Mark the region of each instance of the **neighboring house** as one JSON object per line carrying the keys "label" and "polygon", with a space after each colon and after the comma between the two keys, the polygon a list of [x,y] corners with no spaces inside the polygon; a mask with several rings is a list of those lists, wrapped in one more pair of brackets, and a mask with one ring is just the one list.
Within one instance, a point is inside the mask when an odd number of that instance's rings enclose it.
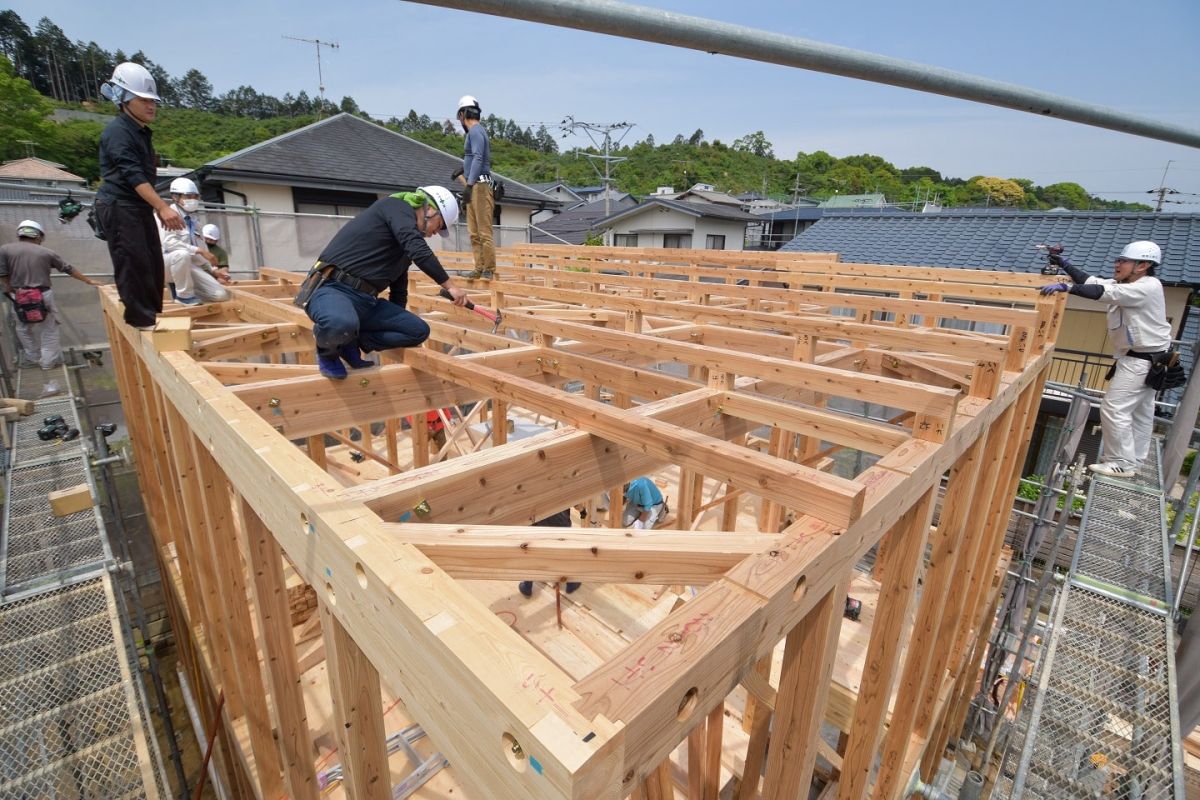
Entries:
{"label": "neighboring house", "polygon": [[755,222],[757,218],[737,208],[706,202],[686,202],[652,196],[640,204],[617,212],[597,222],[596,229],[605,231],[606,240],[617,246],[743,250],[747,224]]}
{"label": "neighboring house", "polygon": [[[578,205],[553,215],[548,219],[535,223],[531,231],[531,241],[537,243],[566,243],[580,245],[584,244],[589,234],[595,230],[598,224],[605,216],[605,200],[601,199]],[[609,201],[609,214],[633,207],[636,203],[631,197],[627,196],[623,199]]]}
{"label": "neighboring house", "polygon": [[[528,184],[531,188],[546,195],[552,199],[562,203],[562,209],[569,209],[588,201],[566,184],[559,181],[555,182],[539,183]],[[532,222],[537,223],[549,218],[555,214],[554,210],[547,209],[534,213],[531,219]]]}
{"label": "neighboring house", "polygon": [[686,190],[676,193],[666,193],[654,196],[665,199],[686,202],[706,202],[746,210],[746,203],[737,197],[724,192],[717,191],[712,185],[699,183]]}
{"label": "neighboring house", "polygon": [[65,171],[65,165],[34,157],[29,157],[3,162],[0,166],[0,182],[59,188],[82,189],[87,185],[86,178]]}
{"label": "neighboring house", "polygon": [[[600,185],[582,186],[570,187],[572,192],[576,194],[583,202],[589,202],[599,199],[603,199],[606,193],[604,187]],[[610,187],[607,192],[610,201],[632,198],[631,194]]]}
{"label": "neighboring house", "polygon": [[[295,269],[307,268],[343,222],[329,217],[354,216],[382,196],[424,185],[439,185],[458,191],[462,186],[451,181],[451,173],[462,165],[461,157],[441,151],[359,117],[344,112],[212,161],[194,171],[205,201],[256,207],[263,246],[262,261],[271,266]],[[497,174],[507,187],[503,199],[496,205],[497,245],[526,240],[526,227],[534,211],[560,207],[558,202],[525,185]],[[433,246],[470,250],[465,225],[459,224],[449,240],[432,239]],[[506,237],[506,228],[520,231]],[[296,217],[296,213],[316,216]]]}
{"label": "neighboring house", "polygon": [[[783,247],[783,251],[836,251],[843,262],[962,268],[1038,273],[1046,262],[1034,245],[1060,243],[1075,266],[1098,277],[1111,277],[1114,257],[1131,241],[1149,239],[1162,246],[1164,261],[1156,273],[1165,286],[1167,312],[1175,338],[1194,341],[1200,309],[1190,305],[1200,287],[1200,214],[1085,212],[944,211],[936,214],[851,213],[826,210],[821,219]],[[1058,339],[1050,380],[1074,385],[1086,376],[1087,386],[1102,390],[1111,347],[1107,339],[1105,304],[1071,295]],[[1059,425],[1055,419],[1041,419],[1032,450],[1030,472],[1042,467]],[[1062,413],[1061,403],[1047,402],[1042,407],[1051,417]],[[1194,368],[1190,345],[1180,349],[1189,371]],[[1084,446],[1094,451],[1094,440]]]}
{"label": "neighboring house", "polygon": [[878,208],[882,208],[886,203],[885,196],[881,193],[870,193],[868,194],[842,195],[835,195],[819,203],[819,207],[833,209]]}
{"label": "neighboring house", "polygon": [[756,213],[757,224],[751,224],[747,231],[747,249],[778,250],[822,217],[824,210],[814,206],[799,205],[794,207],[763,213]]}

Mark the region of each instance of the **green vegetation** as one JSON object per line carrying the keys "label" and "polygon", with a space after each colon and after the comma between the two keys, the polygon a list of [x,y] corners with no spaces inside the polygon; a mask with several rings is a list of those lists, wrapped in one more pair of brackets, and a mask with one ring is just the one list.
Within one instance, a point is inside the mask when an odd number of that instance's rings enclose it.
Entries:
{"label": "green vegetation", "polygon": [[[1045,477],[1038,474],[1030,474],[1024,478],[1020,479],[1018,485],[1017,497],[1030,502],[1035,502],[1040,498]],[[1076,514],[1083,510],[1086,498],[1082,495],[1076,495],[1072,504],[1072,514]],[[1059,510],[1065,506],[1066,494],[1057,494],[1056,506]],[[1066,492],[1070,491],[1070,480],[1064,480],[1063,491]]]}
{"label": "green vegetation", "polygon": [[[112,106],[97,94],[116,64],[131,59],[148,67],[163,99],[155,128],[155,147],[174,166],[193,167],[338,112],[365,115],[351,96],[337,103],[310,97],[303,91],[276,98],[244,85],[217,95],[206,76],[194,67],[176,79],[142,52],[107,51],[95,42],[72,41],[51,19],[43,17],[32,30],[12,9],[0,11],[0,159],[26,156],[29,141],[37,156],[59,162],[90,181],[98,180],[97,150],[102,121],[80,119],[54,125],[45,119],[54,107],[112,113]],[[701,181],[733,195],[751,191],[785,200],[797,195],[826,199],[835,195],[882,193],[890,203],[919,205],[932,200],[948,207],[981,206],[1033,209],[1053,208],[1150,211],[1149,205],[1097,199],[1075,182],[1039,186],[1024,178],[979,175],[966,179],[949,177],[928,166],[897,167],[880,156],[865,154],[837,158],[822,150],[781,158],[763,131],[752,131],[728,144],[706,139],[703,129],[658,145],[652,135],[619,148],[615,154],[627,158],[612,172],[619,190],[643,196],[664,185],[681,190]],[[554,135],[543,126],[536,130],[490,114],[483,121],[492,138],[492,162],[497,171],[523,182],[562,181],[573,186],[598,183],[591,161],[576,151],[561,153]],[[462,153],[462,139],[455,123],[411,112],[381,122],[390,128],[457,156]]]}

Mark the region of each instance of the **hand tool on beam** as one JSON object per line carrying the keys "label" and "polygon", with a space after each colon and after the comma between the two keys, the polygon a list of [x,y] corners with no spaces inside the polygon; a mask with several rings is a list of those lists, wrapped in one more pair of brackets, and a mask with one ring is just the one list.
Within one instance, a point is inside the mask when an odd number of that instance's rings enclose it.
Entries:
{"label": "hand tool on beam", "polygon": [[[469,300],[464,303],[467,310],[472,311],[484,317],[493,323],[491,334],[496,333],[502,321],[502,316],[498,309],[493,311],[477,306]],[[445,299],[453,301],[453,296],[444,288],[439,289],[439,295]]]}

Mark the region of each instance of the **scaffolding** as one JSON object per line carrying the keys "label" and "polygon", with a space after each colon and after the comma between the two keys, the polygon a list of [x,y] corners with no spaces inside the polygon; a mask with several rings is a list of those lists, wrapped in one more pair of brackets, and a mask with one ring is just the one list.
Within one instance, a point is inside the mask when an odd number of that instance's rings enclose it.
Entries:
{"label": "scaffolding", "polygon": [[1157,450],[1135,481],[1096,477],[1090,485],[1070,574],[1054,601],[1041,656],[1016,724],[1016,730],[998,776],[997,796],[1019,798],[1133,797],[1154,800],[1185,797],[1174,666],[1174,630],[1167,532]]}
{"label": "scaffolding", "polygon": [[[162,765],[152,728],[120,592],[115,590],[110,570],[116,566],[98,509],[93,506],[61,517],[53,515],[47,493],[86,483],[95,495],[87,453],[80,439],[42,441],[36,433],[44,417],[60,415],[75,429],[80,425],[73,397],[70,393],[36,401],[34,414],[16,421],[5,485],[7,490],[0,552],[0,798],[156,798],[165,796]],[[45,373],[26,369],[17,376],[17,396],[37,399]],[[57,375],[60,386],[70,386],[65,366]]]}

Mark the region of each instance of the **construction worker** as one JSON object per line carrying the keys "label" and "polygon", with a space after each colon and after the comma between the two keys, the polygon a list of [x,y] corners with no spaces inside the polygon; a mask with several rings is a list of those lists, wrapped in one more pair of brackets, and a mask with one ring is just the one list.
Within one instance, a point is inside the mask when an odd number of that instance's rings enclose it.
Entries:
{"label": "construction worker", "polygon": [[221,231],[217,225],[210,223],[204,225],[202,229],[202,235],[206,248],[217,258],[217,266],[218,270],[225,270],[225,275],[227,279],[229,275],[229,259],[227,251],[219,244],[221,237]]}
{"label": "construction worker", "polygon": [[[546,527],[573,527],[569,508],[532,523],[532,525]],[[533,591],[533,580],[519,581],[518,588],[520,593],[527,598],[531,598]],[[575,582],[567,581],[564,586],[566,593],[571,594],[581,586],[581,582]]]}
{"label": "construction worker", "polygon": [[492,279],[495,268],[495,249],[493,237],[494,200],[493,185],[490,173],[490,145],[487,132],[480,122],[481,110],[477,99],[469,94],[459,99],[457,117],[465,133],[462,181],[466,182],[463,197],[475,266],[469,277],[473,279]]}
{"label": "construction worker", "polygon": [[[322,375],[338,380],[347,378],[346,363],[355,370],[375,366],[360,353],[419,345],[429,337],[429,325],[406,309],[408,268],[413,263],[450,294],[455,305],[464,306],[468,294],[454,284],[424,239],[437,233],[446,236],[446,228],[458,219],[459,207],[454,195],[442,186],[423,186],[412,192],[399,192],[378,200],[343,227],[323,250],[313,270],[322,280],[303,306],[314,323],[318,365]],[[377,297],[384,289],[389,291],[388,301]]]}
{"label": "construction worker", "polygon": [[116,105],[120,111],[100,136],[99,165],[102,180],[94,206],[97,234],[107,242],[119,295],[124,305],[124,319],[130,325],[145,329],[152,328],[161,309],[165,279],[161,244],[154,218],[156,214],[162,226],[171,231],[183,230],[182,216],[158,195],[153,186],[156,170],[156,158],[152,144],[152,131],[146,126],[156,118],[158,97],[155,81],[145,67],[131,61],[116,66],[111,78],[102,85],[101,93]]}
{"label": "construction worker", "polygon": [[202,235],[200,224],[194,215],[200,208],[201,203],[197,186],[191,179],[180,177],[170,183],[170,193],[173,201],[171,207],[179,213],[184,222],[183,230],[170,230],[160,223],[159,230],[164,261],[175,301],[184,305],[198,305],[204,302],[218,302],[228,299],[230,293],[221,286],[229,283],[228,269],[221,271],[217,257],[209,251]]}
{"label": "construction worker", "polygon": [[[35,220],[23,220],[17,226],[18,241],[0,246],[0,278],[5,292],[17,305],[16,333],[21,346],[17,367],[40,366],[42,370],[49,370],[62,362],[58,317],[59,313],[51,286],[51,269],[56,270],[94,287],[99,284],[62,259],[58,254],[43,246],[44,228]],[[51,380],[43,389],[43,396],[55,395],[60,390],[56,381]],[[22,305],[32,309],[35,313],[22,313]]]}
{"label": "construction worker", "polygon": [[1103,448],[1100,462],[1089,466],[1092,472],[1113,477],[1129,477],[1135,475],[1141,463],[1148,457],[1153,424],[1155,390],[1144,383],[1153,361],[1168,352],[1171,342],[1171,327],[1167,320],[1163,287],[1153,273],[1162,260],[1161,248],[1153,241],[1135,241],[1125,246],[1115,260],[1112,278],[1097,278],[1073,266],[1062,254],[1061,245],[1050,248],[1049,260],[1070,276],[1074,284],[1054,283],[1041,288],[1042,295],[1063,292],[1108,303],[1107,327],[1116,360],[1108,375],[1109,384],[1101,405]]}
{"label": "construction worker", "polygon": [[667,509],[662,493],[650,478],[643,476],[632,480],[625,488],[625,505],[623,511],[623,526],[627,528],[642,529],[651,529],[665,516]]}

